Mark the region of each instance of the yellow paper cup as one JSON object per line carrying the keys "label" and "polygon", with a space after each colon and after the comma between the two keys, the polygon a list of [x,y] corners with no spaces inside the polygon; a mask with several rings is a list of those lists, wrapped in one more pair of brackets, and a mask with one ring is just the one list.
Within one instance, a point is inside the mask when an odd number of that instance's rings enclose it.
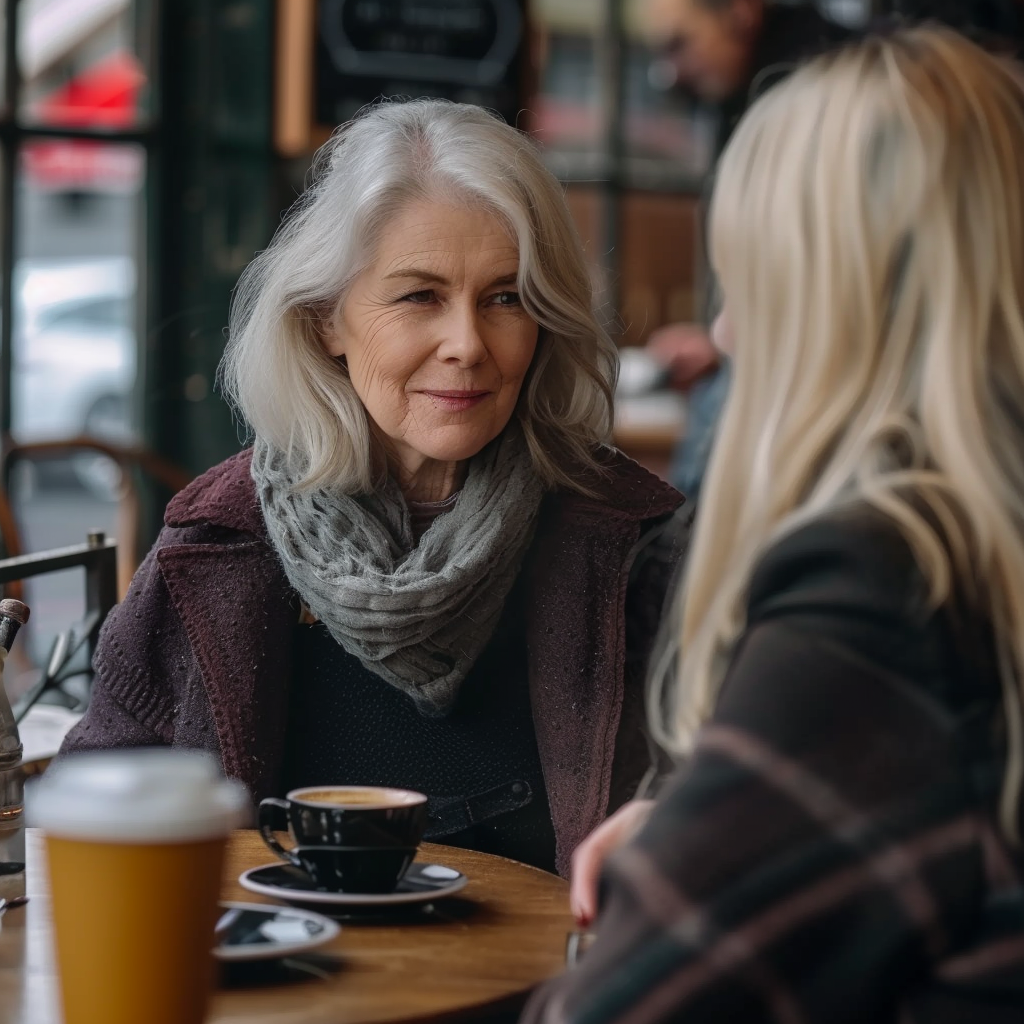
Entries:
{"label": "yellow paper cup", "polygon": [[28,822],[44,830],[53,912],[55,944],[65,1024],[201,1024],[206,1014],[214,974],[213,935],[227,834],[240,822],[247,795],[239,784],[221,779],[216,762],[204,753],[155,749],[76,754],[56,762],[29,790],[26,801]]}

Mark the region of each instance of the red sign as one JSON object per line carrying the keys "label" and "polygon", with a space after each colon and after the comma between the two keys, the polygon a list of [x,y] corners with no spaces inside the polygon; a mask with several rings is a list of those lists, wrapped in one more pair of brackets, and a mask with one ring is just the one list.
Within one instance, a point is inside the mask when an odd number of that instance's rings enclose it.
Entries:
{"label": "red sign", "polygon": [[[100,61],[39,102],[32,113],[35,123],[53,127],[122,129],[132,127],[136,122],[138,95],[147,78],[135,57],[119,50]],[[23,150],[23,169],[35,187],[49,190],[123,192],[136,189],[141,181],[143,155],[138,148],[86,140],[52,139],[26,143]]]}

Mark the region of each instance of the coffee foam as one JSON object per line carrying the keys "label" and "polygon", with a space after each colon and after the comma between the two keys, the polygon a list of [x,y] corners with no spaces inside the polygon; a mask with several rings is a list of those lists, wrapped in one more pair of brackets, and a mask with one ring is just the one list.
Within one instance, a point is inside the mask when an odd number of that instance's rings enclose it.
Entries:
{"label": "coffee foam", "polygon": [[213,757],[201,752],[158,748],[82,753],[61,758],[40,777],[29,782],[26,788],[26,819],[29,824],[61,837],[110,842],[183,842],[220,836],[243,823],[243,811],[249,799],[242,784],[223,778]]}
{"label": "coffee foam", "polygon": [[385,808],[416,805],[427,801],[423,794],[414,791],[382,787],[340,786],[307,787],[291,791],[286,795],[289,801],[335,807]]}

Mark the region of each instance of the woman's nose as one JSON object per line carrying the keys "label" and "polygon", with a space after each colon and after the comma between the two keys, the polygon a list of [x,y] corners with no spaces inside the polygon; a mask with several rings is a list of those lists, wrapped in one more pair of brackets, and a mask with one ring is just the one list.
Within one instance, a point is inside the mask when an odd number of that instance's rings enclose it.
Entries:
{"label": "woman's nose", "polygon": [[476,311],[466,311],[453,309],[441,325],[442,335],[436,354],[440,360],[462,366],[472,366],[487,360],[488,352]]}

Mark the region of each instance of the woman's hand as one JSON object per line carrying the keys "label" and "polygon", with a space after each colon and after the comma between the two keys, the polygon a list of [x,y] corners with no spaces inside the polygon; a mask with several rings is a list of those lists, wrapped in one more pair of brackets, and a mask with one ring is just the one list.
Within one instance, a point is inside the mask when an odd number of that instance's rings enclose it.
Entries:
{"label": "woman's hand", "polygon": [[577,847],[573,854],[570,893],[570,907],[580,927],[588,927],[596,916],[599,877],[605,860],[610,853],[627,842],[645,823],[654,805],[654,800],[635,800],[626,804],[606,820]]}

